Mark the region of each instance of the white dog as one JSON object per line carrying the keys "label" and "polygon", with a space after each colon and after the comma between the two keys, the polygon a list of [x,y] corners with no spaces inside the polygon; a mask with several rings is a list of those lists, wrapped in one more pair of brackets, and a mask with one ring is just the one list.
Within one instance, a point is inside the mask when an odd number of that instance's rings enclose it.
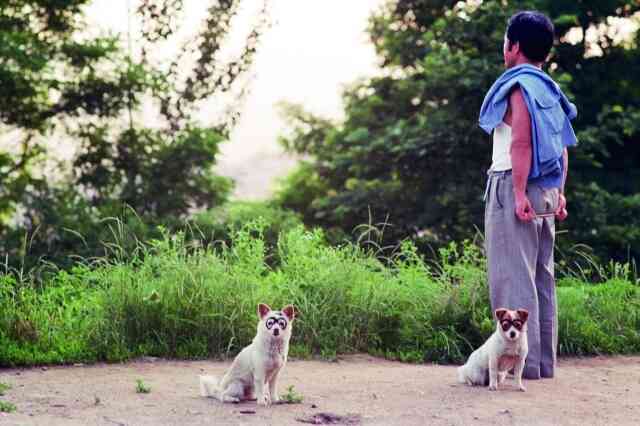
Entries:
{"label": "white dog", "polygon": [[486,385],[487,369],[489,378],[489,390],[498,390],[498,385],[503,382],[509,370],[514,369],[514,376],[520,391],[527,390],[522,383],[522,374],[528,352],[527,325],[528,311],[520,309],[514,311],[501,308],[495,311],[497,322],[496,330],[482,346],[472,353],[466,364],[458,368],[458,382],[473,385]]}
{"label": "white dog", "polygon": [[213,376],[200,376],[200,395],[206,397],[212,397],[224,402],[237,402],[256,399],[259,405],[269,405],[280,400],[277,387],[278,376],[286,364],[293,322],[297,311],[291,304],[279,311],[272,311],[268,305],[260,303],[258,307],[259,322],[257,328],[257,333],[250,345],[246,347],[237,355],[229,369],[220,381]]}

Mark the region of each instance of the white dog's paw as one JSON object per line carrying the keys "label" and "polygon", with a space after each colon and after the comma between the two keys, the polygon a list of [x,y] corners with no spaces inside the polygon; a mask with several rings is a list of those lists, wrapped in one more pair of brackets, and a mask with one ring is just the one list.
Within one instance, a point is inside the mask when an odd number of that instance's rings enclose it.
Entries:
{"label": "white dog's paw", "polygon": [[491,391],[497,391],[498,389],[498,388],[497,384],[493,383],[495,384],[490,384],[488,388],[490,392]]}
{"label": "white dog's paw", "polygon": [[271,404],[271,400],[269,396],[265,394],[261,398],[260,396],[257,400],[258,405],[263,406],[268,406]]}
{"label": "white dog's paw", "polygon": [[504,382],[506,378],[507,374],[505,371],[504,373],[500,373],[498,376],[498,383],[500,384],[504,383]]}
{"label": "white dog's paw", "polygon": [[519,387],[518,385],[520,391],[525,392],[526,392],[526,387],[521,383],[520,385],[519,383]]}

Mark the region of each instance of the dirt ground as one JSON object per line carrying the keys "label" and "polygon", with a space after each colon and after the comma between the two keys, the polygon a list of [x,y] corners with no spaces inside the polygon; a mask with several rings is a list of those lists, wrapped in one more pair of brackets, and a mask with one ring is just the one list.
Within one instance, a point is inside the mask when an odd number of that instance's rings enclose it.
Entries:
{"label": "dirt ground", "polygon": [[[17,412],[0,415],[0,425],[297,425],[301,420],[326,412],[344,417],[346,424],[388,425],[640,425],[640,357],[622,357],[561,360],[556,379],[525,382],[527,393],[517,391],[512,380],[508,379],[503,390],[496,392],[456,384],[454,366],[411,365],[377,359],[366,356],[348,356],[337,362],[309,361],[290,361],[281,378],[281,395],[290,384],[305,398],[301,404],[278,405],[266,408],[256,406],[255,402],[226,405],[198,396],[197,376],[203,373],[220,375],[229,364],[209,361],[187,362],[149,359],[120,365],[100,365],[1,370],[0,381],[13,386],[1,399],[15,403]],[[152,388],[149,394],[138,394],[135,390],[137,378]]]}

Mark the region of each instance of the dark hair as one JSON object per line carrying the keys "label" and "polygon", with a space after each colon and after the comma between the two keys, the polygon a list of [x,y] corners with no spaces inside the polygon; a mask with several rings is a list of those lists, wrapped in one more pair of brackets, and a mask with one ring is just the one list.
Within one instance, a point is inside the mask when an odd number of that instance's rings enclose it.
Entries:
{"label": "dark hair", "polygon": [[519,43],[520,48],[524,55],[530,60],[534,62],[541,62],[545,61],[551,49],[554,39],[554,28],[552,23],[546,15],[536,11],[523,11],[515,14],[509,19],[506,34],[510,48],[512,44]]}

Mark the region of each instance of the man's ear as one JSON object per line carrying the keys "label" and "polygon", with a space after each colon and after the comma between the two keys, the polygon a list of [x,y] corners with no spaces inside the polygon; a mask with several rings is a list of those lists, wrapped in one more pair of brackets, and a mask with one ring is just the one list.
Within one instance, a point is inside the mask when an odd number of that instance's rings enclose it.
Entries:
{"label": "man's ear", "polygon": [[267,305],[263,303],[260,303],[258,306],[258,310],[257,310],[259,318],[262,320],[271,310],[271,308]]}
{"label": "man's ear", "polygon": [[288,305],[282,309],[282,312],[286,315],[289,320],[293,320],[298,314],[298,312],[294,305]]}

